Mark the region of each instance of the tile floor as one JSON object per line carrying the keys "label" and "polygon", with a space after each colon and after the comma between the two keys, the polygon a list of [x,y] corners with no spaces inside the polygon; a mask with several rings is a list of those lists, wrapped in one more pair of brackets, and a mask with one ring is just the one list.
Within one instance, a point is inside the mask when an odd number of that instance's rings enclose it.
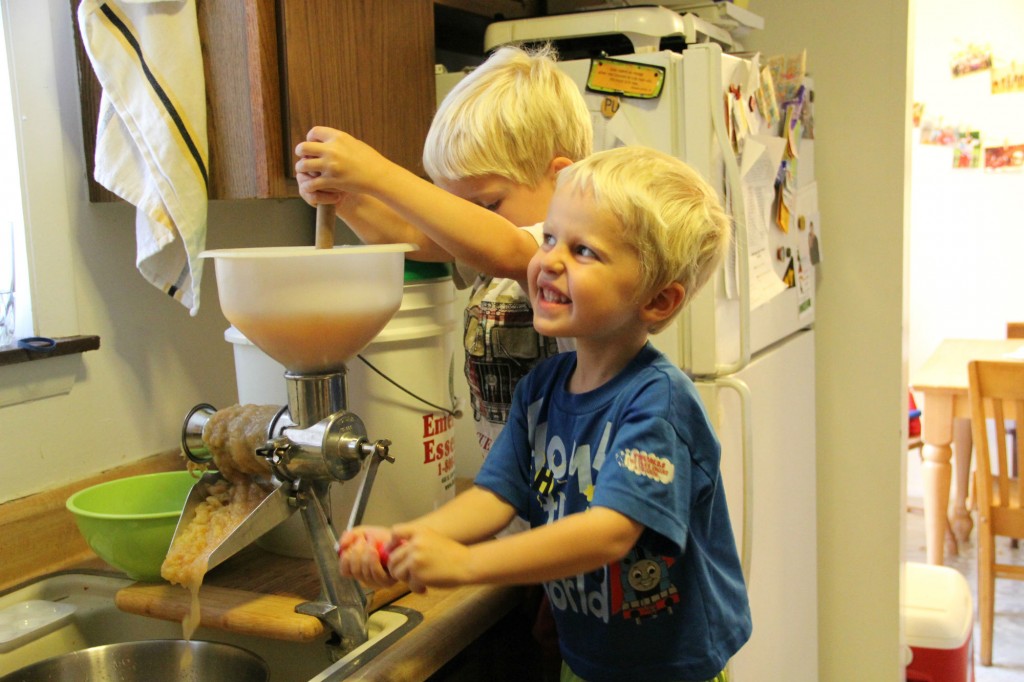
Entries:
{"label": "tile floor", "polygon": [[[975,620],[974,637],[976,682],[1024,682],[1024,581],[996,579],[996,589],[993,649],[993,665],[989,667],[980,666],[977,653],[980,646],[980,627],[977,621],[977,609],[976,598],[977,588],[975,543],[976,533],[972,533],[970,541],[961,545],[958,557],[946,557],[946,565],[957,569],[965,575],[975,600]],[[909,499],[906,517],[906,560],[926,562],[923,515],[920,500]],[[997,550],[1001,561],[1024,564],[1024,542],[1018,550],[1010,548],[1008,539],[998,539]]]}

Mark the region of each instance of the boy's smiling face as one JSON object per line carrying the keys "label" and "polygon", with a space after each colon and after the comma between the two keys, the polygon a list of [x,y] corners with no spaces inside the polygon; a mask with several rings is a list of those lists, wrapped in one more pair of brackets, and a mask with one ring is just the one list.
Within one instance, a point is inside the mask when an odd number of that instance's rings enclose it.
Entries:
{"label": "boy's smiling face", "polygon": [[534,313],[534,325],[538,332],[547,336],[576,337],[578,345],[584,339],[613,340],[626,333],[646,330],[640,314],[641,305],[638,294],[640,263],[635,249],[622,238],[622,227],[615,217],[599,209],[590,193],[563,187],[555,191],[545,225],[543,242],[529,264],[528,282]]}

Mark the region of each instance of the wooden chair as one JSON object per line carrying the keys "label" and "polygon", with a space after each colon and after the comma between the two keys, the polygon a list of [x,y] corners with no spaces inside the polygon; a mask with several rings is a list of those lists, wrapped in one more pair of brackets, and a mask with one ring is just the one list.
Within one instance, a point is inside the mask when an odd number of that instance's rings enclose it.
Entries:
{"label": "wooden chair", "polygon": [[[995,537],[1024,538],[1024,510],[1021,506],[1020,481],[1012,472],[1012,463],[1024,459],[1024,449],[1019,440],[1013,452],[1008,452],[1006,420],[1024,416],[1024,361],[971,361],[968,366],[972,432],[975,452],[976,501],[978,510],[978,611],[981,624],[981,642],[980,657],[983,665],[991,665],[994,614],[995,578],[1024,579],[1024,566],[996,563]],[[989,438],[988,419],[994,419],[994,439]]]}

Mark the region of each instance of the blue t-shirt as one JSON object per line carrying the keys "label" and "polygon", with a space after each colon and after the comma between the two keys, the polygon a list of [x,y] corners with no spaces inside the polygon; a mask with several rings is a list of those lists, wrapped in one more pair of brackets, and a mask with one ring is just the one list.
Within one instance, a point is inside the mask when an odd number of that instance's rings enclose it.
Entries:
{"label": "blue t-shirt", "polygon": [[572,394],[565,389],[576,365],[576,353],[563,353],[543,361],[517,385],[509,419],[475,480],[507,501],[535,528],[596,505],[623,513],[646,528],[635,546],[623,560],[586,574],[544,583],[556,620],[563,659],[578,676],[593,682],[706,680],[719,673],[750,636],[752,620],[720,475],[720,447],[691,380],[648,343],[618,376],[592,392]]}

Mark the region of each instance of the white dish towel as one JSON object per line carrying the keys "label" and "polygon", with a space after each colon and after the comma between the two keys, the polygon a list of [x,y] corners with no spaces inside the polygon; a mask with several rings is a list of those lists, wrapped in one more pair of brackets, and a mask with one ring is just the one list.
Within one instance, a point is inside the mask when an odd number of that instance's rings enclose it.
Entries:
{"label": "white dish towel", "polygon": [[78,20],[84,45],[102,88],[96,145],[94,177],[100,184],[136,206],[137,268],[148,281],[187,307],[193,317],[198,312],[202,264],[198,257],[206,242],[208,165],[205,82],[194,0],[82,0],[78,8]]}

